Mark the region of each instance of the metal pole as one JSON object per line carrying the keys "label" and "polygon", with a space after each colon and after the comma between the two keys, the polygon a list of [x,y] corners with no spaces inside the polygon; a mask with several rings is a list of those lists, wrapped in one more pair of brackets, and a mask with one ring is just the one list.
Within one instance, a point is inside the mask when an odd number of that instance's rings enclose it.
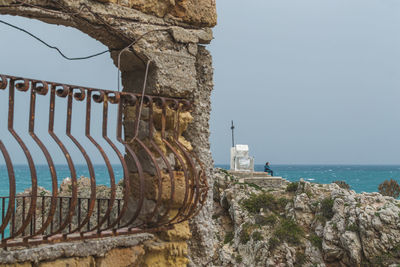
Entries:
{"label": "metal pole", "polygon": [[234,144],[234,129],[235,127],[233,123],[233,119],[231,122],[232,137],[232,147],[236,146]]}

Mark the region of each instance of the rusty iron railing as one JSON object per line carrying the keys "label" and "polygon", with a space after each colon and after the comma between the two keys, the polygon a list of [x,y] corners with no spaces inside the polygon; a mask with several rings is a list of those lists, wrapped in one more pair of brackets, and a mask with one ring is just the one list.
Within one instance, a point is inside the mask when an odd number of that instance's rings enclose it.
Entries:
{"label": "rusty iron railing", "polygon": [[[9,195],[0,197],[1,219],[0,229],[1,241],[0,247],[23,246],[45,243],[128,234],[144,231],[158,231],[191,218],[198,213],[205,201],[208,187],[203,166],[189,146],[182,141],[181,136],[184,127],[181,116],[190,112],[192,105],[188,100],[96,89],[4,75],[0,75],[0,95],[8,90],[8,131],[23,151],[29,167],[31,177],[16,177],[15,168],[4,140],[0,137],[0,149],[8,173]],[[15,91],[23,92],[30,96],[28,133],[46,159],[51,178],[51,191],[47,191],[37,185],[41,175],[37,173],[33,155],[19,133],[14,129]],[[73,118],[73,103],[86,101],[85,128],[85,137],[97,150],[101,156],[108,171],[110,188],[107,197],[98,197],[95,169],[87,149],[71,131]],[[59,185],[54,157],[48,148],[49,139],[55,141],[58,150],[63,153],[71,175],[68,194],[59,192]],[[49,104],[48,137],[40,138],[35,131],[35,114],[38,97],[48,98]],[[73,145],[82,155],[89,171],[88,188],[85,196],[78,177],[75,164],[68,145]],[[66,130],[64,138],[69,139],[71,143],[63,142],[61,136],[54,131],[56,101],[66,101]],[[91,134],[92,103],[102,105],[102,126],[101,141]],[[105,143],[118,159],[123,171],[123,179],[118,185],[110,159],[110,153],[101,146],[101,142]],[[115,140],[108,135],[108,118],[110,105],[116,107],[117,115],[114,121],[117,126]],[[31,179],[31,187],[23,193],[16,193],[16,184],[19,179]],[[132,120],[128,121],[129,113],[134,114]],[[123,147],[125,151],[120,151],[117,147]]]}

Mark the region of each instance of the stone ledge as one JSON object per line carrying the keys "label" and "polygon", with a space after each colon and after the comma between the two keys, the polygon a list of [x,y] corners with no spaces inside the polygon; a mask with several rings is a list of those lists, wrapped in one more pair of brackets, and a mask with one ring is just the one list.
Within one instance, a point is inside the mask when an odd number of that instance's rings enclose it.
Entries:
{"label": "stone ledge", "polygon": [[281,177],[273,177],[269,176],[271,177],[259,177],[247,178],[243,178],[244,182],[249,183],[255,184],[261,187],[266,188],[279,188],[287,184],[289,182]]}
{"label": "stone ledge", "polygon": [[[251,178],[255,177],[262,178],[272,178],[272,176],[265,172],[261,172],[241,171],[228,171],[228,173],[236,177],[241,178]],[[278,177],[281,178],[283,177]]]}
{"label": "stone ledge", "polygon": [[26,262],[32,262],[36,263],[54,260],[62,258],[95,256],[103,256],[112,249],[122,247],[131,247],[136,246],[154,238],[153,234],[144,233],[138,234],[126,236],[110,237],[98,239],[70,242],[66,243],[50,244],[29,248],[9,250],[0,250],[0,264],[10,264]]}

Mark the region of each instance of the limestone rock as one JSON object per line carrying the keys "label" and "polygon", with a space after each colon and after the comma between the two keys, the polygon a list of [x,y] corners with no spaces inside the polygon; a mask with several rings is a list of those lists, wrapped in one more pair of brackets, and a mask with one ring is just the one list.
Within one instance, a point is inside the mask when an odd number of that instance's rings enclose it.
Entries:
{"label": "limestone rock", "polygon": [[198,26],[206,26],[210,27],[215,26],[217,21],[215,0],[96,0],[103,3],[111,3],[131,7],[145,13],[154,15],[158,17],[170,17],[171,20],[181,21],[190,24]]}
{"label": "limestone rock", "polygon": [[[400,262],[400,201],[389,197],[384,197],[377,193],[364,193],[358,194],[351,190],[343,189],[335,184],[315,184],[304,181],[299,181],[296,192],[288,192],[283,188],[258,188],[246,183],[240,183],[239,179],[221,170],[216,170],[214,189],[216,235],[220,241],[215,248],[215,253],[221,256],[213,260],[214,266],[347,266],[397,266]],[[285,227],[286,223],[291,227]]]}

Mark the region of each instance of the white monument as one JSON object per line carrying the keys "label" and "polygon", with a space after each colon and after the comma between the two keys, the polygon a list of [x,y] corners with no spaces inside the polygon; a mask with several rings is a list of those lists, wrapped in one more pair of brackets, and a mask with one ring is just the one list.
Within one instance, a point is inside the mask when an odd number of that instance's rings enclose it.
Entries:
{"label": "white monument", "polygon": [[238,144],[233,147],[231,147],[231,151],[230,168],[231,171],[244,171],[253,172],[254,170],[254,158],[249,156],[249,149],[248,145],[242,145]]}

